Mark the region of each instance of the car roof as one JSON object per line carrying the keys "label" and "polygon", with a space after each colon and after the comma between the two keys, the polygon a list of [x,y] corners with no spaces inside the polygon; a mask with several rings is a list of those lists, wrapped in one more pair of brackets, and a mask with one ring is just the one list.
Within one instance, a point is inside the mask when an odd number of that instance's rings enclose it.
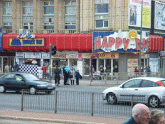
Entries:
{"label": "car roof", "polygon": [[[7,74],[20,74],[25,75],[26,74],[30,74],[32,73],[27,73],[17,72],[11,72]],[[33,75],[34,74],[32,74],[32,75]]]}
{"label": "car roof", "polygon": [[135,78],[131,78],[134,79],[138,79],[149,80],[155,82],[162,80],[165,80],[165,78],[153,77],[139,77]]}

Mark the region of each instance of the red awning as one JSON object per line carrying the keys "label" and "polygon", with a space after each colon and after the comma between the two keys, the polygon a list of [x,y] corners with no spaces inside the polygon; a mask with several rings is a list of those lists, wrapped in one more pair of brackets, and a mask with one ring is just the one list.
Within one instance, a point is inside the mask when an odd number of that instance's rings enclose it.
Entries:
{"label": "red awning", "polygon": [[[20,39],[16,40],[18,41],[11,44],[11,42],[13,42],[13,39],[17,39],[17,36],[20,34],[4,34],[2,40],[2,46],[3,50],[15,52],[34,52],[49,51],[49,48],[50,44],[56,46],[58,52],[59,51],[70,51],[87,52],[92,52],[92,33],[76,33],[74,34],[35,34],[35,39],[42,39],[42,45],[35,45],[31,46],[27,44],[26,45],[20,44],[24,41],[20,41],[18,40]],[[19,41],[19,43],[17,42]]]}
{"label": "red awning", "polygon": [[149,35],[149,43],[148,52],[154,52],[163,51],[164,49],[164,38],[161,36],[153,35]]}

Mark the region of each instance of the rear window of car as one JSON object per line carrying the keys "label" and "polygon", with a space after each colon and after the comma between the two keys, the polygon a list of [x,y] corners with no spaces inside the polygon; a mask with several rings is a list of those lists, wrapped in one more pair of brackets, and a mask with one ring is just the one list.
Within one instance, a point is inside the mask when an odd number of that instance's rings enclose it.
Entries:
{"label": "rear window of car", "polygon": [[165,80],[161,80],[161,81],[165,87]]}

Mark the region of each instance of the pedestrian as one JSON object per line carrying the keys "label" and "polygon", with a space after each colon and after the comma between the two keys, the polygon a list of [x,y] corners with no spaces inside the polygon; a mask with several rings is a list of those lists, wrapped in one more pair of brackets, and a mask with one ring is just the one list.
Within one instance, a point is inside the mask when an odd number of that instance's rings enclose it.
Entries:
{"label": "pedestrian", "polygon": [[43,73],[42,77],[43,75],[43,79],[46,79],[46,66],[44,64],[42,68]]}
{"label": "pedestrian", "polygon": [[70,78],[71,82],[71,85],[74,85],[75,77],[75,69],[74,71],[73,67],[71,67],[70,72],[70,73],[72,76],[72,78]]}
{"label": "pedestrian", "polygon": [[138,73],[139,75],[139,71],[136,66],[134,72],[137,78]]}
{"label": "pedestrian", "polygon": [[151,118],[149,124],[165,124],[164,115],[164,111],[156,109],[154,110],[152,110],[151,113]]}
{"label": "pedestrian", "polygon": [[76,76],[76,85],[79,85],[79,80],[81,76],[79,72],[79,70],[77,70],[76,73],[75,78]]}
{"label": "pedestrian", "polygon": [[64,81],[64,85],[66,85],[67,79],[67,72],[65,71],[65,67],[66,67],[64,63],[63,67],[63,71]]}
{"label": "pedestrian", "polygon": [[148,66],[146,70],[147,76],[148,77],[150,77],[151,69],[150,71],[150,66]]}
{"label": "pedestrian", "polygon": [[70,85],[69,82],[69,67],[67,65],[64,69],[65,73],[66,81],[65,85]]}
{"label": "pedestrian", "polygon": [[5,70],[4,68],[5,73],[9,73],[9,67],[7,63],[5,66]]}
{"label": "pedestrian", "polygon": [[124,124],[148,124],[150,120],[151,116],[150,118],[150,113],[149,109],[146,105],[139,103],[135,105],[132,110],[132,116],[128,121],[123,123]]}
{"label": "pedestrian", "polygon": [[16,61],[14,68],[14,72],[18,72],[20,69],[18,64],[17,63]]}
{"label": "pedestrian", "polygon": [[55,65],[54,73],[55,85],[57,85],[57,87],[60,83],[60,77],[61,71],[58,67],[58,65]]}

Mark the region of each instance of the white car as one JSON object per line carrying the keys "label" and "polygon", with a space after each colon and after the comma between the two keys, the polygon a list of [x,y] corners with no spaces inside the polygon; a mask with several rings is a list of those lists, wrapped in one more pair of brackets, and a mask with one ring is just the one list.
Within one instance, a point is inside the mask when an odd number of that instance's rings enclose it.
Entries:
{"label": "white car", "polygon": [[111,87],[106,89],[102,92],[103,98],[103,100],[107,100],[108,103],[114,105],[112,104],[116,104],[119,102],[131,102],[133,95],[133,102],[138,103],[144,103],[154,108],[161,106],[159,105],[165,103],[165,78],[149,77],[139,77],[137,78],[133,78],[129,80],[126,81],[120,85],[115,87]]}

